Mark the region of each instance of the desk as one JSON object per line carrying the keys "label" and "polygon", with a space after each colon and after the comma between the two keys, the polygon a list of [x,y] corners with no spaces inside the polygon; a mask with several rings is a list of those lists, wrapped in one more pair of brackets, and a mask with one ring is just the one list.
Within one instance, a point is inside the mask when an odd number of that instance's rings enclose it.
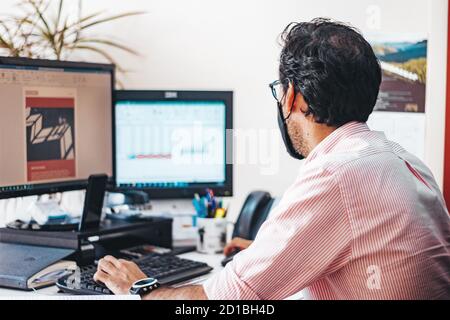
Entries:
{"label": "desk", "polygon": [[[223,258],[223,254],[209,255],[203,254],[195,252],[190,253],[183,254],[179,256],[181,257],[197,261],[205,262],[214,268],[211,272],[207,274],[191,280],[178,284],[173,287],[178,287],[183,285],[192,284],[200,284],[206,280],[209,277],[215,273],[220,272],[223,268],[221,265],[221,261]],[[58,293],[58,289],[55,285],[51,287],[45,288],[35,291],[26,291],[16,290],[10,289],[0,288],[0,301],[4,297],[25,297],[29,295],[32,300],[32,296],[37,294],[55,296],[64,295],[68,295],[63,293]],[[304,294],[300,292],[286,299],[287,300],[300,300],[304,298]]]}
{"label": "desk", "polygon": [[[184,254],[180,255],[180,257],[197,261],[204,262],[208,264],[214,268],[211,272],[206,275],[176,285],[178,286],[188,284],[199,284],[201,283],[213,274],[220,271],[223,267],[221,265],[221,260],[223,259],[223,255],[219,254],[213,255],[208,255],[195,252],[191,252]],[[37,294],[54,296],[57,295],[64,295],[64,293],[58,293],[58,289],[56,286],[52,286],[34,291],[26,291],[10,289],[0,288],[0,301],[2,297],[25,297],[29,295],[31,299],[32,296]]]}

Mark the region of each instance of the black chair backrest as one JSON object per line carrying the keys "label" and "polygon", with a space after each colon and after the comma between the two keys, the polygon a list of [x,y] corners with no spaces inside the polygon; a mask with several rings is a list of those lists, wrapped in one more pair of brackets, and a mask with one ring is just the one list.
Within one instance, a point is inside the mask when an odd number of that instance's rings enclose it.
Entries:
{"label": "black chair backrest", "polygon": [[272,207],[274,200],[268,192],[262,191],[255,191],[250,194],[245,201],[237,221],[235,225],[232,237],[238,237],[250,240],[254,240],[259,229],[268,216]]}

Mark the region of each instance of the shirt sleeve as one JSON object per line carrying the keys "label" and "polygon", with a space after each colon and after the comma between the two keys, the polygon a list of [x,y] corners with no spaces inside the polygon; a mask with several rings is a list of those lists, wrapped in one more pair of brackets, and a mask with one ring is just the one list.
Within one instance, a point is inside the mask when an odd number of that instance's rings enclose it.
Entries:
{"label": "shirt sleeve", "polygon": [[339,269],[349,261],[351,254],[351,242],[352,236],[347,213],[343,204],[339,187],[332,175],[321,172],[300,179],[286,192],[281,202],[260,229],[255,240],[249,248],[241,252],[228,264],[224,270],[213,276],[204,283],[204,289],[208,298],[213,300],[238,299],[284,299],[302,290],[321,278]]}

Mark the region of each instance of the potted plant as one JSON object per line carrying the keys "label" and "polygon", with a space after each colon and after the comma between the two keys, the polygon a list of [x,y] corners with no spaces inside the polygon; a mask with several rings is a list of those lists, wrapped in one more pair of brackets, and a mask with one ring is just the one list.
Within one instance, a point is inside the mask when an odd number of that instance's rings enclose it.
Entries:
{"label": "potted plant", "polygon": [[[82,12],[82,0],[78,1],[76,10],[73,10],[73,1],[68,2],[63,0],[56,1],[44,0],[18,0],[17,4],[19,13],[11,14],[0,17],[0,54],[13,57],[22,57],[46,59],[67,60],[71,59],[75,53],[83,51],[93,53],[110,63],[115,64],[118,72],[122,73],[126,72],[115,59],[109,50],[116,49],[126,52],[132,55],[138,55],[138,52],[117,41],[111,39],[107,36],[92,36],[91,31],[96,27],[121,19],[146,13],[141,11],[136,11],[113,15],[105,15],[104,11],[85,15]],[[122,86],[119,79],[117,85]]]}

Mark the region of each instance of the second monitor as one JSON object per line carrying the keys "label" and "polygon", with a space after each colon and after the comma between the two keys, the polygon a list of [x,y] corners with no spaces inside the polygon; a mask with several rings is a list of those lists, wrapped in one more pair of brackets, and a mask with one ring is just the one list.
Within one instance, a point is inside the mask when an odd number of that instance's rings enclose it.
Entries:
{"label": "second monitor", "polygon": [[115,98],[114,121],[114,172],[117,190],[143,190],[153,198],[180,198],[191,197],[198,192],[204,192],[204,188],[212,188],[218,196],[232,196],[232,138],[226,133],[232,130],[232,113],[233,93],[229,91],[117,91]]}

